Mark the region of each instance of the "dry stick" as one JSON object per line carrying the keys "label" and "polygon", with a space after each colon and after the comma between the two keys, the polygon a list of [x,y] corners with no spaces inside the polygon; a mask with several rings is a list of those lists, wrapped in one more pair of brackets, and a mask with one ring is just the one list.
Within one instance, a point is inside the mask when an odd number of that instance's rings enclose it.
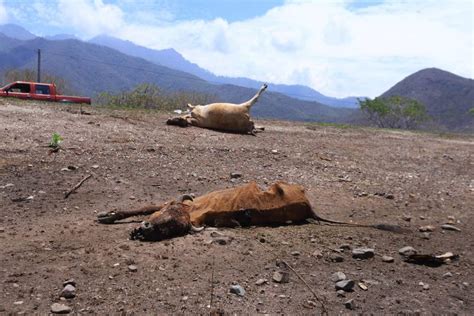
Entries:
{"label": "dry stick", "polygon": [[213,256],[211,271],[211,293],[210,302],[209,307],[210,305],[209,311],[210,309],[210,316],[212,312],[213,299],[214,295],[214,272],[215,256]]}
{"label": "dry stick", "polygon": [[71,194],[77,190],[82,184],[90,178],[92,177],[92,174],[90,174],[84,178],[78,183],[68,192],[65,194],[64,199],[68,198],[70,194]]}
{"label": "dry stick", "polygon": [[[278,259],[289,268],[303,283],[310,291],[318,302],[320,303],[322,310],[322,315],[329,315],[327,311],[326,307],[323,301],[323,300],[320,299],[316,293],[303,278],[302,276],[283,259]],[[271,253],[277,258],[279,258],[279,256],[275,254],[275,252],[271,249],[265,245],[259,242],[256,243],[261,246]]]}

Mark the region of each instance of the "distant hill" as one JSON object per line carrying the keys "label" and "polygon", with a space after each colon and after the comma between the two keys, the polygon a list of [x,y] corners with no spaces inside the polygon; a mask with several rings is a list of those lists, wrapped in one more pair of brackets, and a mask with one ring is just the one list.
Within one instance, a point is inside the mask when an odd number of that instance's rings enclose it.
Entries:
{"label": "distant hill", "polygon": [[[143,82],[153,83],[168,91],[193,91],[214,96],[214,101],[223,101],[236,103],[245,101],[255,94],[256,90],[232,85],[219,85],[211,84],[202,79],[190,74],[153,63],[144,59],[130,56],[110,48],[76,40],[58,40],[52,41],[41,38],[37,38],[27,41],[14,43],[0,50],[3,54],[0,59],[0,69],[23,68],[36,69],[36,52],[38,48],[42,50],[42,70],[67,80],[73,90],[78,93],[92,96],[104,91],[115,92],[128,90]],[[319,103],[299,100],[278,93],[267,91],[252,110],[252,114],[260,117],[306,121],[344,122],[356,111],[349,109],[339,109],[323,105]]]}
{"label": "distant hill", "polygon": [[468,114],[469,109],[474,108],[474,80],[461,77],[446,71],[435,68],[427,68],[419,71],[407,77],[381,95],[383,97],[398,95],[417,100],[425,105],[428,113],[432,116],[435,122],[451,130],[474,130],[474,121],[473,116]]}
{"label": "distant hill", "polygon": [[2,24],[4,25],[0,25],[0,33],[2,33],[9,37],[14,39],[25,40],[30,40],[36,38],[37,36],[31,33],[22,27],[14,24]]}
{"label": "distant hill", "polygon": [[[192,74],[213,84],[228,84],[257,89],[261,86],[262,82],[246,78],[235,78],[216,75],[187,60],[174,49],[156,50],[151,49],[137,45],[131,42],[104,35],[100,35],[90,40],[90,42],[112,48],[131,56],[139,57],[157,64]],[[339,99],[326,96],[306,86],[300,85],[295,85],[273,84],[269,83],[269,90],[282,93],[290,97],[308,101],[315,101],[327,105],[337,107],[358,108],[357,97],[351,97]]]}

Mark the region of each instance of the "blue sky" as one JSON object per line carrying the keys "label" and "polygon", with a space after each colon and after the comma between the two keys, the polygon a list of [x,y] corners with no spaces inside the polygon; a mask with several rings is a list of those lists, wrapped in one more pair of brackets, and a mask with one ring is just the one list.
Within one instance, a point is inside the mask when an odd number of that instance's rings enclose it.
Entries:
{"label": "blue sky", "polygon": [[474,1],[470,0],[280,0],[44,0],[0,0],[0,23],[17,23],[38,35],[71,34],[85,40],[101,34],[105,34],[130,41],[154,49],[174,48],[189,60],[219,75],[242,76],[268,82],[307,85],[327,95],[340,97],[352,95],[377,96],[408,75],[423,68],[437,67],[471,79],[474,74],[474,24]]}

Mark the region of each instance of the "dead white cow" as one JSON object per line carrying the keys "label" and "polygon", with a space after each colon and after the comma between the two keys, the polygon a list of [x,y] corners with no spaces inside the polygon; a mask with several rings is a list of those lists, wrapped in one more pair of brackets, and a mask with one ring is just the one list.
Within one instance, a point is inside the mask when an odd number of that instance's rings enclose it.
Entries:
{"label": "dead white cow", "polygon": [[204,105],[195,105],[187,104],[191,111],[190,114],[183,116],[170,119],[166,123],[170,125],[178,125],[183,127],[191,125],[199,127],[238,133],[253,134],[257,131],[254,125],[254,122],[250,120],[250,110],[252,105],[256,103],[260,96],[268,86],[264,83],[255,96],[246,102],[240,104],[228,103],[215,103]]}

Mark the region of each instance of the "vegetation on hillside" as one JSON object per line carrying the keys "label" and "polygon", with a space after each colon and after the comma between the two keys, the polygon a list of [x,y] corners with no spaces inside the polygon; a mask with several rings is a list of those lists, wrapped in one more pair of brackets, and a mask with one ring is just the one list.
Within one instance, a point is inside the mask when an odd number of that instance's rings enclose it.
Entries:
{"label": "vegetation on hillside", "polygon": [[386,128],[391,128],[412,129],[417,127],[421,123],[427,120],[429,117],[426,112],[425,106],[421,103],[415,100],[399,96],[385,97],[387,98],[379,97],[372,100],[371,99],[359,100],[360,109],[367,115],[369,120],[374,123],[379,127]]}
{"label": "vegetation on hillside", "polygon": [[185,109],[187,103],[198,104],[207,104],[211,98],[209,95],[186,92],[165,92],[156,85],[148,83],[144,83],[137,86],[130,91],[122,92],[114,94],[107,92],[100,93],[97,98],[95,104],[102,106],[108,106],[122,108],[134,108],[153,109],[164,110]]}

